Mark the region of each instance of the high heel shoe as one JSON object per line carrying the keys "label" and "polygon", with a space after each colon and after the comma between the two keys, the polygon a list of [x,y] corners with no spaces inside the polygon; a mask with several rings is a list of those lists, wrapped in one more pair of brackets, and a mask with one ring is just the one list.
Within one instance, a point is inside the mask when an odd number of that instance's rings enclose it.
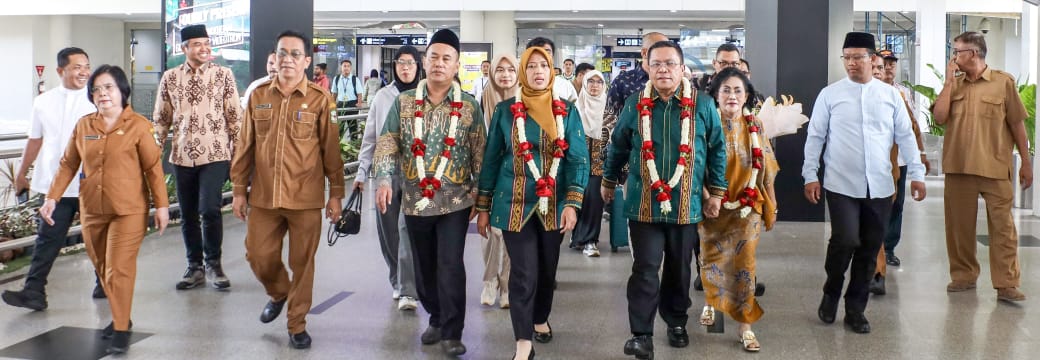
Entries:
{"label": "high heel shoe", "polygon": [[553,333],[551,327],[547,321],[545,325],[549,328],[549,332],[542,332],[534,331],[534,340],[540,343],[548,343],[552,341],[553,337]]}
{"label": "high heel shoe", "polygon": [[[528,360],[532,360],[535,359],[535,350],[532,348],[527,358]],[[516,354],[514,352],[514,354],[510,359],[512,360],[516,358]]]}

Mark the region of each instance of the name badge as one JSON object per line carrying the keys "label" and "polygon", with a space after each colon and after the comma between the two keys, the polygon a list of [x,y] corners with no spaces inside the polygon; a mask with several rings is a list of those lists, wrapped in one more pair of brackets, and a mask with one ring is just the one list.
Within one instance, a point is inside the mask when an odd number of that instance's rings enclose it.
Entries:
{"label": "name badge", "polygon": [[101,139],[100,135],[85,135],[84,138],[86,140],[97,140]]}
{"label": "name badge", "polygon": [[272,104],[268,103],[269,104],[260,104],[255,107],[255,109],[272,109]]}

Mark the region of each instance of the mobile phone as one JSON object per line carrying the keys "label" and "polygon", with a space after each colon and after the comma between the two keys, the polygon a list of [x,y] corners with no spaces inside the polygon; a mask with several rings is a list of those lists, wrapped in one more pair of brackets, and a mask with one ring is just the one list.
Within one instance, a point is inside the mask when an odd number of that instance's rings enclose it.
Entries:
{"label": "mobile phone", "polygon": [[16,194],[18,204],[23,204],[29,201],[29,190],[27,189],[22,189],[21,191]]}

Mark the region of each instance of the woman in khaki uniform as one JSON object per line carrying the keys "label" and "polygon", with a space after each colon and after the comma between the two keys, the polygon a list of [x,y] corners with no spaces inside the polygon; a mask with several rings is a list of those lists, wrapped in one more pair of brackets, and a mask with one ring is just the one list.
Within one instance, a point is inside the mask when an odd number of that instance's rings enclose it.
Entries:
{"label": "woman in khaki uniform", "polygon": [[130,315],[136,272],[136,258],[148,224],[149,193],[156,209],[154,220],[161,234],[169,222],[168,201],[161,161],[161,150],[155,140],[152,124],[143,116],[135,112],[127,103],[130,92],[130,85],[123,70],[115,66],[103,65],[92,74],[87,85],[89,99],[99,111],[81,118],[75,128],[53,183],[40,210],[41,217],[49,224],[53,223],[52,216],[57,201],[82,165],[80,200],[82,232],[87,252],[97,271],[109,300],[113,321],[104,329],[103,338],[113,338],[107,350],[111,353],[124,353],[128,350],[130,335]]}

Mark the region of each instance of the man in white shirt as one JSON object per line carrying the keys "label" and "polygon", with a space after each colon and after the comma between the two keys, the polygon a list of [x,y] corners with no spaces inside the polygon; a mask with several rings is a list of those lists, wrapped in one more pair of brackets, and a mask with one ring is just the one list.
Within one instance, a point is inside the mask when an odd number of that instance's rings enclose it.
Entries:
{"label": "man in white shirt", "polygon": [[891,211],[891,197],[895,192],[890,154],[894,142],[901,149],[900,156],[907,164],[913,199],[919,201],[925,198],[924,170],[906,108],[897,90],[873,77],[871,64],[876,54],[874,36],[867,33],[853,32],[847,34],[843,48],[844,64],[848,77],[824,88],[816,99],[808,129],[802,173],[805,183],[805,196],[810,203],[817,204],[821,196],[821,186],[818,176],[821,152],[827,168],[825,179],[833,233],[829,241],[825,266],[827,276],[818,313],[819,318],[826,323],[834,323],[846,272],[851,264],[849,284],[845,297],[845,322],[855,333],[869,333],[871,328],[864,314],[869,296],[868,291]]}
{"label": "man in white shirt", "polygon": [[[573,102],[577,100],[577,92],[573,86],[569,81],[554,81],[553,88],[553,96],[559,98]],[[537,37],[526,43],[526,48],[537,46],[545,49],[551,57],[554,57],[555,45],[552,40],[542,37]]]}
{"label": "man in white shirt", "polygon": [[[61,86],[50,90],[40,95],[34,100],[28,141],[23,153],[23,158],[16,177],[15,186],[18,193],[30,190],[39,193],[48,193],[73,131],[80,118],[96,111],[95,106],[88,100],[86,86],[91,70],[88,55],[80,48],[70,47],[60,50],[57,57],[58,65],[57,71],[62,82]],[[53,226],[40,220],[33,256],[23,289],[19,291],[3,291],[2,300],[10,305],[40,311],[47,307],[45,288],[48,276],[54,262],[65,242],[69,228],[79,208],[79,181],[73,181],[69,185],[53,212]],[[26,177],[29,167],[38,159],[30,185]],[[93,298],[104,298],[105,294],[100,286],[96,285]]]}
{"label": "man in white shirt", "polygon": [[273,50],[267,58],[267,75],[257,79],[250,83],[244,93],[244,96],[241,98],[240,103],[243,109],[248,109],[247,102],[252,92],[260,85],[271,79],[277,75],[277,67],[275,66],[276,54]]}
{"label": "man in white shirt", "polygon": [[481,62],[481,72],[482,76],[473,83],[472,93],[476,99],[478,103],[480,103],[484,89],[490,81],[490,71],[491,63],[488,59]]}

